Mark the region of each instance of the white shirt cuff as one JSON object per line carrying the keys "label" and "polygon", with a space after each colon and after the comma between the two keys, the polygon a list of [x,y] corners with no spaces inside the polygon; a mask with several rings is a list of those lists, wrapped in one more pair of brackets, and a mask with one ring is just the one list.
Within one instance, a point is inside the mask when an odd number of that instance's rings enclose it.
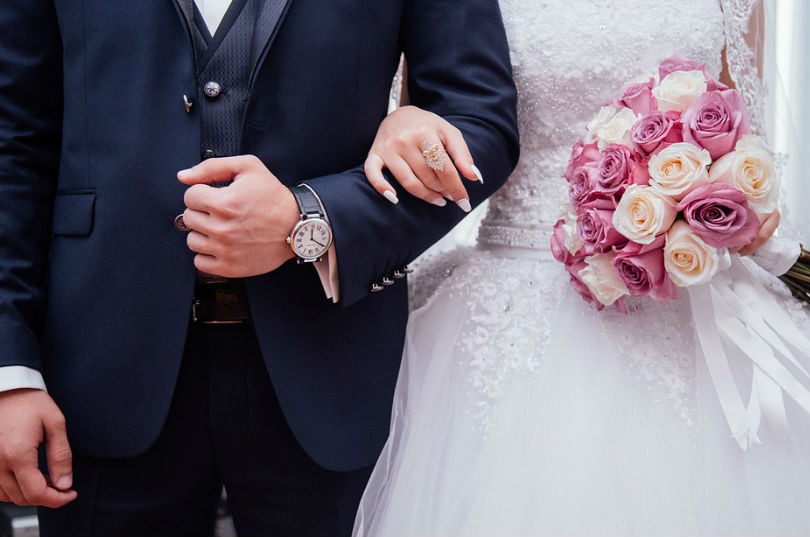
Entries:
{"label": "white shirt cuff", "polygon": [[40,372],[34,369],[24,366],[2,366],[0,369],[0,392],[8,391],[16,389],[31,388],[47,391],[43,378]]}
{"label": "white shirt cuff", "polygon": [[329,249],[320,262],[313,263],[320,280],[327,298],[332,300],[333,304],[339,302],[339,280],[335,246],[333,244]]}

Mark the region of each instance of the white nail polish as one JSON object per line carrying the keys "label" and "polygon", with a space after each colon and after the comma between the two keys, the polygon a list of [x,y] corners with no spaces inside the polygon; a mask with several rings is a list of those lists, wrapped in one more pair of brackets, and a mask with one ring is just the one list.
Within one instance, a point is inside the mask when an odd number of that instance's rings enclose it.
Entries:
{"label": "white nail polish", "polygon": [[456,202],[456,203],[465,213],[469,213],[471,211],[471,207],[470,203],[468,199],[462,199]]}
{"label": "white nail polish", "polygon": [[471,165],[471,169],[472,169],[477,178],[479,183],[483,185],[484,181],[481,173],[477,166],[473,165]]}
{"label": "white nail polish", "polygon": [[431,203],[439,207],[443,207],[446,206],[447,202],[443,197],[439,197],[439,198],[434,199]]}
{"label": "white nail polish", "polygon": [[387,200],[393,204],[398,204],[399,201],[396,195],[393,191],[387,190],[383,193],[383,195]]}

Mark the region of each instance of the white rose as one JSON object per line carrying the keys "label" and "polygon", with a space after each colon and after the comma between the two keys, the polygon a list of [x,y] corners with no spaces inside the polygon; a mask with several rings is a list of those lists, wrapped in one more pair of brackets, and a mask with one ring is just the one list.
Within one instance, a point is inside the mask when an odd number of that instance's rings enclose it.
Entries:
{"label": "white rose", "polygon": [[777,209],[780,186],[778,177],[775,171],[773,152],[766,146],[760,137],[753,135],[744,135],[737,143],[735,150],[723,156],[713,163],[709,171],[709,181],[725,183],[734,186],[745,194],[752,209],[760,213],[769,213]]}
{"label": "white rose", "polygon": [[587,124],[587,130],[591,133],[595,133],[610,121],[614,117],[619,110],[611,106],[603,106],[599,111],[595,117]]}
{"label": "white rose", "polygon": [[697,102],[698,97],[707,91],[707,85],[704,75],[701,71],[675,71],[666,76],[652,91],[657,100],[659,110],[663,112],[668,110],[683,111],[692,106]]}
{"label": "white rose", "polygon": [[707,184],[709,180],[707,167],[711,162],[711,157],[708,151],[685,142],[673,144],[652,156],[649,161],[650,185],[656,192],[673,198],[679,202],[688,192],[699,186]]}
{"label": "white rose", "polygon": [[588,265],[579,271],[579,275],[596,300],[607,307],[623,296],[629,294],[627,287],[612,264],[612,261],[616,254],[612,253],[606,253],[587,257],[584,260]]}
{"label": "white rose", "polygon": [[584,244],[579,235],[576,227],[577,215],[566,193],[563,203],[561,205],[560,217],[564,222],[561,227],[565,235],[564,246],[572,255],[579,251]]}
{"label": "white rose", "polygon": [[623,195],[613,215],[613,225],[616,230],[630,240],[642,244],[649,244],[653,242],[656,236],[667,231],[672,225],[677,215],[676,206],[673,200],[657,192],[648,186],[630,185]]}
{"label": "white rose", "polygon": [[611,144],[622,144],[627,146],[631,146],[630,133],[632,128],[635,123],[640,117],[628,108],[624,108],[618,112],[608,121],[598,129],[595,132],[599,149],[601,150]]}
{"label": "white rose", "polygon": [[717,249],[707,244],[696,235],[685,221],[680,220],[675,222],[668,232],[664,252],[664,264],[670,278],[678,287],[684,287],[702,284],[711,280],[717,272],[720,264],[720,259]]}

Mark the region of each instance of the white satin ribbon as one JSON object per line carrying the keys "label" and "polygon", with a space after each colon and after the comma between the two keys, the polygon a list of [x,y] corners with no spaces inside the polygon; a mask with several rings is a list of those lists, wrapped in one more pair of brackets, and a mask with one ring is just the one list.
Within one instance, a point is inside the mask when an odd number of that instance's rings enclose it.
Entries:
{"label": "white satin ribbon", "polygon": [[[723,411],[734,438],[743,450],[760,441],[758,434],[762,419],[766,420],[773,433],[780,436],[786,434],[788,426],[784,400],[785,393],[810,415],[810,376],[802,363],[810,364],[810,340],[800,332],[793,321],[741,258],[734,256],[725,259],[723,269],[707,284],[687,288],[691,300],[693,318],[702,352]],[[733,374],[733,366],[739,367],[749,361],[752,367],[751,385],[748,403],[744,403]]]}

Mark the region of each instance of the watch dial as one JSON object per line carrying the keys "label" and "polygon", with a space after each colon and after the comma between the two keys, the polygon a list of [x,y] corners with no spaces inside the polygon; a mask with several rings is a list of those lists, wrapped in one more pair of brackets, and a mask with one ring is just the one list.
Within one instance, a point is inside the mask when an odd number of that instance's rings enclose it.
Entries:
{"label": "watch dial", "polygon": [[331,232],[327,224],[323,221],[319,219],[311,219],[303,222],[296,231],[293,238],[293,247],[295,252],[301,257],[309,259],[321,257],[328,249],[331,242]]}

